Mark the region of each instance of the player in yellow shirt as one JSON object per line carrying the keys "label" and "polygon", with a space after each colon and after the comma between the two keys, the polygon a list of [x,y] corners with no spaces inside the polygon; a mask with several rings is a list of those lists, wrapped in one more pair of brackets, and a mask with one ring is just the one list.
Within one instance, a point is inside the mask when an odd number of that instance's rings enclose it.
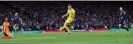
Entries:
{"label": "player in yellow shirt", "polygon": [[68,16],[66,21],[65,22],[63,26],[60,30],[66,29],[70,35],[71,33],[68,26],[74,21],[75,13],[75,11],[69,3],[67,13],[61,17],[64,18],[66,16]]}

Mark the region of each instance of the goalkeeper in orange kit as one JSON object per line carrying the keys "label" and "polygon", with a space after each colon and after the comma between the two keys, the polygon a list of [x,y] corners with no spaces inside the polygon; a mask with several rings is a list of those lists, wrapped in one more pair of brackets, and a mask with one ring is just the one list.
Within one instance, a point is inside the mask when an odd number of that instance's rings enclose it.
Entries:
{"label": "goalkeeper in orange kit", "polygon": [[9,30],[10,22],[9,24],[8,18],[5,18],[5,20],[3,24],[3,30],[2,31],[4,35],[3,38],[12,38],[13,37]]}

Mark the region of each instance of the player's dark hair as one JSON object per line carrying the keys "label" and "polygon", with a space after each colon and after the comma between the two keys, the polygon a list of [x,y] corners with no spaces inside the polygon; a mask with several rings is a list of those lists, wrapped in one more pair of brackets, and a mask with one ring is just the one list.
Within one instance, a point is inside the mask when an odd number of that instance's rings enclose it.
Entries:
{"label": "player's dark hair", "polygon": [[68,4],[68,6],[71,6],[71,4]]}
{"label": "player's dark hair", "polygon": [[8,20],[8,17],[5,17],[4,22],[8,22],[9,21],[5,19],[7,18]]}
{"label": "player's dark hair", "polygon": [[121,5],[120,8],[123,8]]}

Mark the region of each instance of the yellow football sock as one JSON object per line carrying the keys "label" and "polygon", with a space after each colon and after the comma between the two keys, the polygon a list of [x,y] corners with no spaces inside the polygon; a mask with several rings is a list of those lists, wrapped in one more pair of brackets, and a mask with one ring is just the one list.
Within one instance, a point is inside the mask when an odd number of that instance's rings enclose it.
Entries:
{"label": "yellow football sock", "polygon": [[68,27],[66,26],[68,25],[64,25],[60,30],[61,30],[65,28],[68,32],[69,33],[71,33]]}

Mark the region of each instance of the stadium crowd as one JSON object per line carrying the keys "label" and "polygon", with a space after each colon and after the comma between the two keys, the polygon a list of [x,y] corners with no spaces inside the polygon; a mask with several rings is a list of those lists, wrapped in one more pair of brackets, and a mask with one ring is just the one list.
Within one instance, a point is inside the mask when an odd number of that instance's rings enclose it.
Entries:
{"label": "stadium crowd", "polygon": [[21,17],[23,22],[22,27],[25,30],[30,30],[47,29],[59,29],[63,24],[65,20],[66,19],[62,19],[61,16],[65,14],[67,11],[67,6],[69,3],[72,4],[73,7],[76,11],[76,16],[74,21],[72,25],[73,25],[75,29],[80,29],[80,30],[84,29],[88,29],[92,28],[96,29],[97,28],[105,28],[106,25],[109,28],[118,28],[119,26],[118,27],[119,22],[119,18],[120,14],[119,7],[122,6],[127,13],[128,17],[129,17],[128,22],[129,20],[129,27],[130,25],[133,21],[131,20],[133,17],[132,13],[133,15],[132,9],[133,11],[133,7],[131,3],[132,2],[118,2],[120,3],[116,2],[0,2],[0,24],[2,25],[4,17],[7,16],[10,18],[17,12],[18,12],[20,17]]}

